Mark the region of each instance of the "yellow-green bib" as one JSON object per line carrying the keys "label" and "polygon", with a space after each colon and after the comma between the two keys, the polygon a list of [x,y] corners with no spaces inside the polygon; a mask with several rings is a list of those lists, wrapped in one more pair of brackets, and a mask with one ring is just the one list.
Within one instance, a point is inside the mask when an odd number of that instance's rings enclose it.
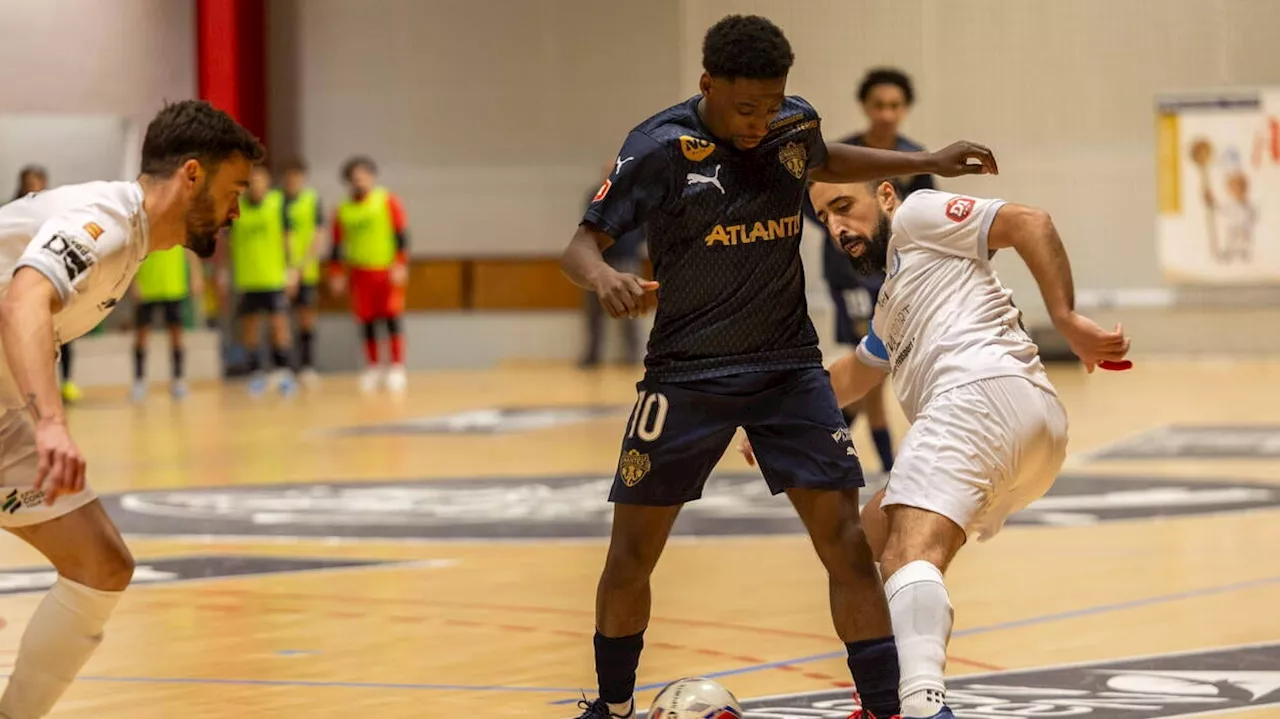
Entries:
{"label": "yellow-green bib", "polygon": [[288,211],[292,229],[292,242],[293,258],[301,267],[301,282],[306,285],[315,285],[320,279],[319,258],[309,258],[317,229],[317,214],[318,196],[314,190],[306,189],[289,205]]}
{"label": "yellow-green bib", "polygon": [[138,269],[135,278],[141,302],[177,301],[184,299],[189,295],[189,273],[185,247],[178,246],[166,250],[150,253]]}
{"label": "yellow-green bib", "polygon": [[394,225],[390,208],[388,192],[382,188],[375,188],[359,201],[349,198],[338,207],[338,219],[341,226],[341,243],[345,261],[351,266],[364,269],[388,269],[396,258],[396,242]]}
{"label": "yellow-green bib", "polygon": [[286,257],[283,197],[281,192],[273,190],[265,195],[259,204],[254,205],[243,197],[240,204],[240,215],[231,228],[230,239],[233,279],[236,289],[241,292],[274,291],[283,290],[286,284]]}

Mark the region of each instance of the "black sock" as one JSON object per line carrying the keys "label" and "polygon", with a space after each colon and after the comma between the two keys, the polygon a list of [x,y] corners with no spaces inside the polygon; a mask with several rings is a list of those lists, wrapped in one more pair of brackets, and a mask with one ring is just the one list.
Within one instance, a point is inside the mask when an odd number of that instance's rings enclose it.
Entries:
{"label": "black sock", "polygon": [[873,428],[871,434],[878,453],[884,471],[888,472],[893,466],[894,458],[891,437],[888,428]]}
{"label": "black sock", "polygon": [[897,652],[894,637],[889,637],[846,643],[848,654],[848,664],[863,708],[879,719],[886,719],[901,713],[898,692],[900,675]]}
{"label": "black sock", "polygon": [[70,382],[72,370],[72,348],[70,344],[66,344],[61,347],[60,357],[60,361],[62,372],[62,378],[63,382]]}
{"label": "black sock", "polygon": [[134,374],[136,382],[144,379],[145,375],[146,349],[140,345],[134,347]]}
{"label": "black sock", "polygon": [[621,704],[630,700],[633,696],[636,682],[636,674],[643,645],[643,632],[631,636],[616,638],[606,638],[597,631],[594,636],[595,658],[600,696],[606,703]]}
{"label": "black sock", "polygon": [[172,348],[172,372],[174,380],[179,380],[183,378],[184,374],[184,364],[185,354],[183,346],[177,345]]}
{"label": "black sock", "polygon": [[300,364],[303,369],[309,369],[313,367],[313,347],[314,335],[312,330],[301,330],[299,337]]}
{"label": "black sock", "polygon": [[272,347],[272,358],[274,366],[278,369],[287,369],[291,367],[290,355],[290,348]]}
{"label": "black sock", "polygon": [[246,371],[252,374],[261,370],[261,360],[259,354],[259,348],[254,347],[252,348],[246,348],[247,355],[246,364]]}

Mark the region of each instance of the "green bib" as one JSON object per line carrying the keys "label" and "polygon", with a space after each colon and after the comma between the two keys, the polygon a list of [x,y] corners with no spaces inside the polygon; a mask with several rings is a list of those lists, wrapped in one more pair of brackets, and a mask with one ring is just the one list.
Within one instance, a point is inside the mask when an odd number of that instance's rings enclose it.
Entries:
{"label": "green bib", "polygon": [[230,249],[232,264],[233,281],[237,290],[241,292],[279,291],[285,289],[287,273],[283,197],[281,192],[272,190],[256,205],[251,204],[247,197],[241,200],[239,218],[233,223],[230,234]]}
{"label": "green bib", "polygon": [[318,196],[314,190],[306,189],[289,206],[288,210],[292,228],[292,255],[296,262],[301,263],[301,282],[305,285],[314,285],[320,280],[319,258],[302,259],[309,257],[317,228],[317,214]]}
{"label": "green bib", "polygon": [[176,301],[184,299],[189,295],[189,273],[185,247],[179,246],[166,250],[150,253],[138,269],[135,279],[141,302]]}
{"label": "green bib", "polygon": [[388,269],[393,263],[396,256],[395,230],[390,209],[388,192],[382,188],[375,188],[359,201],[348,198],[338,207],[338,218],[341,228],[341,243],[345,260],[351,266],[366,269]]}

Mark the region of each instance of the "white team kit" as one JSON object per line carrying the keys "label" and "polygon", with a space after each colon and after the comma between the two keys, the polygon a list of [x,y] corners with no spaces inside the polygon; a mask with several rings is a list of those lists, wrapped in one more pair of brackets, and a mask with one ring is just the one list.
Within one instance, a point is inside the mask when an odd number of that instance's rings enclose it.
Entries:
{"label": "white team kit", "polygon": [[902,442],[881,506],[904,504],[944,515],[982,541],[999,532],[1008,516],[1042,496],[1052,484],[1066,456],[1068,419],[1007,289],[997,278],[988,247],[988,232],[1003,202],[923,189],[908,196],[894,213],[885,279],[870,330],[856,350],[860,361],[891,373],[894,390],[912,426]]}
{"label": "white team kit", "polygon": [[[125,294],[148,249],[148,222],[143,209],[143,190],[137,182],[97,182],[66,186],[28,196],[0,207],[0,294],[7,292],[15,271],[24,266],[38,271],[52,281],[61,299],[61,310],[54,315],[55,342],[60,346],[88,332],[101,322]],[[62,516],[92,501],[97,495],[88,487],[75,494],[60,496],[52,506],[45,504],[43,493],[33,489],[37,464],[34,429],[7,361],[0,362],[0,475],[0,527],[26,526]]]}

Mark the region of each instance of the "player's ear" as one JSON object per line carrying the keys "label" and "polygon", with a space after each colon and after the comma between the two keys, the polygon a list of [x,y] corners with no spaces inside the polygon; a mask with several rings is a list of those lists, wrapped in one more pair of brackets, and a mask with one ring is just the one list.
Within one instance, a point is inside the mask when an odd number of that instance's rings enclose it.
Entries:
{"label": "player's ear", "polygon": [[701,76],[699,83],[700,93],[705,96],[709,93],[712,85],[712,78],[708,73],[704,72]]}
{"label": "player's ear", "polygon": [[202,169],[198,160],[191,158],[184,162],[179,171],[183,179],[184,183],[192,187],[198,184]]}
{"label": "player's ear", "polygon": [[893,210],[896,204],[897,198],[897,194],[896,189],[892,182],[883,180],[877,188],[876,194],[878,203],[883,210],[887,212]]}

